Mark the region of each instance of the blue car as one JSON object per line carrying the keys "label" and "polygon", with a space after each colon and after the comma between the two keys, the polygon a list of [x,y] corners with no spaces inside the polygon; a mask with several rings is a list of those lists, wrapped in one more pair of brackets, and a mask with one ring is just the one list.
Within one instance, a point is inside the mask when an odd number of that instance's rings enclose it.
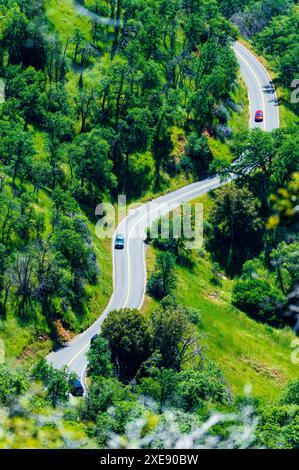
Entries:
{"label": "blue car", "polygon": [[119,250],[123,250],[125,246],[125,237],[123,235],[119,234],[116,236],[115,243],[115,249]]}
{"label": "blue car", "polygon": [[73,396],[78,397],[83,397],[84,395],[84,389],[80,381],[81,380],[74,380],[72,384],[71,393]]}
{"label": "blue car", "polygon": [[99,338],[99,334],[95,334],[91,339],[90,343],[91,347],[98,338]]}

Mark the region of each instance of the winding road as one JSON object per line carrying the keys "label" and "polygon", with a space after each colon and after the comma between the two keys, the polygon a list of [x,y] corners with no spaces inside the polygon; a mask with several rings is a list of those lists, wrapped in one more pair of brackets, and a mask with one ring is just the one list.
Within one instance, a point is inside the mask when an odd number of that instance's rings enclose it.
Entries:
{"label": "winding road", "polygon": [[[151,202],[143,205],[131,212],[127,216],[120,224],[116,232],[126,235],[126,245],[124,250],[120,251],[114,250],[114,239],[112,244],[114,279],[114,290],[108,306],[95,323],[84,332],[75,338],[64,347],[48,355],[47,360],[56,368],[67,366],[81,378],[81,382],[85,384],[86,363],[87,365],[86,354],[90,346],[90,339],[99,332],[101,324],[110,312],[115,309],[126,308],[141,308],[144,300],[146,281],[145,246],[144,240],[147,227],[161,216],[180,206],[184,202],[190,201],[204,194],[221,186],[220,178],[216,176],[187,186],[158,198]],[[247,86],[250,105],[250,128],[259,127],[267,132],[279,127],[279,109],[275,90],[269,75],[263,66],[251,52],[239,43],[235,43],[233,47],[240,66],[242,76]],[[255,110],[264,110],[264,123],[254,123]]]}

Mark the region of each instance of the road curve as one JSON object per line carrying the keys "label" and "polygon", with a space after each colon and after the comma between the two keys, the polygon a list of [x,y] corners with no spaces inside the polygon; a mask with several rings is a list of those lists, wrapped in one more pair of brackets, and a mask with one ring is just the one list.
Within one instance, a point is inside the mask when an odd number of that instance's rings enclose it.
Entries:
{"label": "road curve", "polygon": [[[280,127],[279,118],[279,105],[274,85],[268,72],[258,59],[245,47],[240,43],[238,42],[234,44],[233,48],[240,66],[241,74],[246,84],[248,90],[250,114],[249,128],[258,127],[265,131],[271,131]],[[261,109],[264,113],[264,123],[255,123],[255,112]]]}
{"label": "road curve", "polygon": [[[145,247],[144,243],[146,228],[161,216],[178,207],[182,204],[219,187],[222,183],[217,176],[187,186],[158,198],[154,201],[143,205],[128,214],[118,227],[117,232],[126,235],[126,245],[123,251],[114,251],[114,240],[112,240],[113,265],[114,273],[114,291],[108,306],[95,323],[84,332],[58,351],[50,353],[46,360],[56,368],[67,366],[81,378],[82,383],[85,383],[86,361],[86,354],[89,348],[91,338],[99,332],[101,324],[110,312],[115,309],[126,308],[141,308],[144,299],[146,280]],[[250,104],[250,128],[260,127],[267,132],[279,127],[279,110],[275,91],[269,75],[263,66],[252,53],[239,43],[235,43],[233,47],[240,66],[242,76],[247,85]],[[257,109],[264,110],[265,121],[261,124],[254,122],[254,114]]]}

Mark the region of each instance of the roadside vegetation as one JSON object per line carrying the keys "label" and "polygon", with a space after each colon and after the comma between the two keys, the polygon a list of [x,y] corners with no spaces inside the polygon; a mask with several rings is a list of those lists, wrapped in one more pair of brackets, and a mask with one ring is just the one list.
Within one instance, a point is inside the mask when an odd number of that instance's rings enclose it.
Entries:
{"label": "roadside vegetation", "polygon": [[232,23],[238,27],[245,45],[255,53],[270,72],[277,91],[280,107],[281,127],[298,126],[298,116],[299,112],[298,101],[298,84],[294,81],[298,79],[299,72],[298,65],[298,28],[299,8],[296,1],[292,0],[269,1],[251,0],[231,2],[224,0],[218,0],[220,9],[226,18],[230,19]]}
{"label": "roadside vegetation", "polygon": [[[202,0],[114,0],[108,1],[3,0],[0,5],[0,75],[6,90],[0,105],[0,337],[5,347],[6,363],[0,365],[0,447],[147,447],[164,446],[170,423],[175,431],[170,447],[189,435],[190,446],[298,448],[299,391],[296,366],[289,360],[296,322],[293,313],[298,307],[298,148],[297,105],[291,104],[287,91],[283,114],[284,128],[268,133],[248,130],[248,99],[231,45],[239,36],[236,24],[258,53],[265,54],[275,69],[283,94],[298,71],[297,36],[298,7],[291,0],[234,2]],[[225,178],[232,173],[238,178],[203,199],[207,208],[204,248],[191,253],[176,238],[149,240],[150,273],[147,287],[148,295],[143,311],[125,310],[112,312],[105,320],[99,337],[94,341],[88,356],[88,395],[82,399],[70,396],[77,378],[66,369],[57,372],[42,359],[52,348],[61,346],[86,327],[101,314],[112,292],[111,240],[98,240],[94,232],[96,206],[102,202],[115,202],[118,194],[126,194],[132,204],[217,173]],[[198,440],[196,434],[217,412],[218,419]],[[80,14],[79,3],[109,21]],[[221,413],[235,413],[231,421],[219,419]],[[259,25],[252,21],[259,10]]]}

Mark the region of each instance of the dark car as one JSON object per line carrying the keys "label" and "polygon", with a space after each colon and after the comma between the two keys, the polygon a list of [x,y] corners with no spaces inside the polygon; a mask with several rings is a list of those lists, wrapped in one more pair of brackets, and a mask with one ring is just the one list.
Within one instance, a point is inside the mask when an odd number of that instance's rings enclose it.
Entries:
{"label": "dark car", "polygon": [[84,393],[84,389],[82,384],[81,384],[80,380],[74,380],[72,384],[71,390],[71,394],[76,397],[83,397]]}
{"label": "dark car", "polygon": [[263,122],[264,118],[264,114],[263,111],[259,110],[257,110],[255,116],[255,122]]}
{"label": "dark car", "polygon": [[115,249],[119,250],[123,250],[125,246],[125,237],[123,235],[119,234],[116,236],[115,243]]}
{"label": "dark car", "polygon": [[95,334],[91,339],[90,343],[91,347],[98,338],[99,338],[99,334]]}

